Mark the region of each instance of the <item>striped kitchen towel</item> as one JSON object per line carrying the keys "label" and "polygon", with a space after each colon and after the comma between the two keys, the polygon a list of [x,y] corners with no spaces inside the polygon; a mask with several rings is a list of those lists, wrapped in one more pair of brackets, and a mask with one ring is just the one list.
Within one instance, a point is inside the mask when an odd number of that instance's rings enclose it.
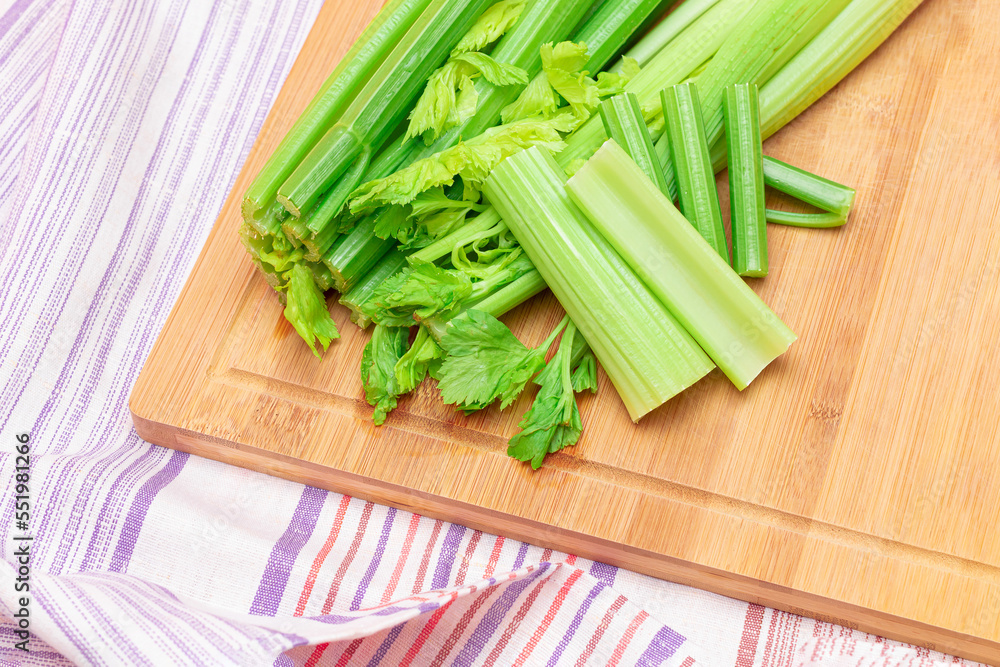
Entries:
{"label": "striped kitchen towel", "polygon": [[[916,665],[947,661],[944,657],[852,631],[652,579],[613,567],[148,445],[135,436],[127,408],[127,396],[308,30],[322,0],[0,0],[0,209],[3,288],[0,292],[0,436],[3,464],[0,527],[0,665],[641,665]],[[28,434],[30,481],[18,487],[16,445],[19,434]],[[26,495],[31,520],[19,526],[20,495]]]}

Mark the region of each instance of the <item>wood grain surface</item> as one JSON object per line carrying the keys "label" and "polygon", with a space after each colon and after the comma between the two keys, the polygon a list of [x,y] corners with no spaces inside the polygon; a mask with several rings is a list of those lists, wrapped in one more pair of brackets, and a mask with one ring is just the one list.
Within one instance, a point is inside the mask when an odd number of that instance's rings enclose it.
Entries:
{"label": "wood grain surface", "polygon": [[[867,62],[765,146],[765,152],[858,188],[857,210],[846,227],[835,231],[769,227],[772,274],[750,284],[799,336],[799,341],[741,394],[717,371],[634,426],[603,375],[598,395],[581,399],[584,436],[576,447],[550,457],[538,473],[508,458],[504,450],[531,396],[502,413],[492,408],[467,418],[443,405],[432,382],[402,400],[383,428],[373,427],[357,374],[366,334],[350,324],[345,308],[332,307],[343,337],[318,361],[283,319],[278,300],[254,270],[238,241],[239,197],[310,96],[378,7],[378,0],[327,1],[130,397],[138,434],[151,442],[593,558],[648,574],[1000,665],[1000,457],[997,343],[1000,326],[998,203],[1000,188],[1000,64],[994,43],[1000,16],[986,0],[927,0]],[[547,292],[504,318],[527,344],[539,343],[562,313]]]}

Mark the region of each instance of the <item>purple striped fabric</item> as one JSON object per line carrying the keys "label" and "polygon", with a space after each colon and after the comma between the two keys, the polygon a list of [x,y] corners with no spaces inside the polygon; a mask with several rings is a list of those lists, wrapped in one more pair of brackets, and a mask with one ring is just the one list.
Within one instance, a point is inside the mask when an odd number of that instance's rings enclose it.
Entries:
{"label": "purple striped fabric", "polygon": [[4,446],[0,528],[0,665],[223,665],[630,664],[692,667],[699,663],[764,665],[836,661],[850,648],[852,664],[911,664],[913,648],[654,580],[616,568],[151,446],[139,440],[131,426],[127,397],[323,0],[0,0],[0,220],[5,238],[0,254],[8,288],[0,291],[0,440],[9,444],[17,433],[31,433],[31,653],[17,650],[14,542],[14,481],[9,450]]}

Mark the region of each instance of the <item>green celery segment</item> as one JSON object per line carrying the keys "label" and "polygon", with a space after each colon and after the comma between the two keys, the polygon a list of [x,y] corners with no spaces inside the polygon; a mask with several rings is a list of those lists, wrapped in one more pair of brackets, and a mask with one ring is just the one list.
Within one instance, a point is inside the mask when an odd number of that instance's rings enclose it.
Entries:
{"label": "green celery segment", "polygon": [[625,55],[636,60],[640,66],[644,66],[652,60],[665,46],[669,44],[707,11],[717,4],[721,0],[686,0],[673,10],[634,45]]}
{"label": "green celery segment", "polygon": [[606,132],[640,167],[646,175],[667,197],[671,196],[659,158],[656,153],[640,108],[637,97],[631,93],[624,93],[603,101],[599,108]]}
{"label": "green celery segment", "polygon": [[[670,4],[669,0],[616,0],[603,2],[573,37],[573,41],[587,43],[589,59],[587,68],[592,74],[603,69],[648,22],[661,10]],[[615,71],[621,71],[616,65]]]}
{"label": "green celery segment", "polygon": [[852,208],[857,193],[854,189],[816,175],[771,157],[763,157],[763,175],[766,185],[825,211],[838,215],[846,221]]}
{"label": "green celery segment", "polygon": [[765,213],[767,222],[788,226],[808,228],[833,228],[843,226],[848,219],[842,215],[835,213],[803,213],[780,211],[772,209],[766,209]]}
{"label": "green celery segment", "polygon": [[[569,181],[567,187],[572,198],[632,269],[695,339],[739,390],[743,390],[772,361],[786,351],[796,336],[688,223],[680,213],[617,144],[609,140]],[[593,346],[596,341],[588,334],[587,339]]]}
{"label": "green celery segment", "polygon": [[430,5],[432,0],[389,0],[343,58],[298,118],[247,190],[243,202],[243,216],[249,221],[261,216],[274,201],[279,187],[314,146],[396,45],[419,15]]}
{"label": "green celery segment", "polygon": [[566,193],[566,175],[548,152],[535,146],[505,160],[485,182],[485,192],[597,356],[617,390],[634,422],[707,374],[713,365],[705,354],[579,210]]}
{"label": "green celery segment", "polygon": [[351,320],[361,328],[366,328],[371,322],[371,318],[362,307],[374,296],[374,290],[386,280],[399,273],[408,265],[406,256],[395,247],[386,255],[348,291],[340,297],[339,302],[351,311]]}
{"label": "green celery segment", "polygon": [[732,266],[738,275],[751,277],[762,277],[768,274],[768,257],[765,212],[764,166],[760,131],[758,89],[755,84],[736,84],[727,88],[724,103],[726,137],[728,142],[730,205],[732,238]]}
{"label": "green celery segment", "polygon": [[377,262],[395,246],[394,241],[381,239],[374,235],[378,214],[365,217],[347,234],[338,239],[322,259],[323,263],[329,268],[333,276],[336,290],[345,294],[366,274],[375,266]]}
{"label": "green celery segment", "polygon": [[[340,178],[365,150],[376,151],[384,144],[419,95],[431,73],[445,60],[449,53],[489,4],[489,0],[435,0],[420,15],[340,116],[278,189],[277,200],[296,218],[309,211],[321,195]],[[357,174],[356,180],[359,184],[363,174]]]}
{"label": "green celery segment", "polygon": [[693,83],[689,82],[664,89],[661,95],[672,164],[678,187],[681,211],[707,242],[728,263],[729,257],[714,171],[712,167],[704,126],[698,91]]}

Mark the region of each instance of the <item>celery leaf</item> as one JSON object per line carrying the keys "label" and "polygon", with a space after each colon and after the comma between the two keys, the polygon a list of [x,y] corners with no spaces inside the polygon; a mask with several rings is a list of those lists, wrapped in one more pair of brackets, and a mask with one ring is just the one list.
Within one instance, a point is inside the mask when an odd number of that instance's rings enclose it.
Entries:
{"label": "celery leaf", "polygon": [[410,267],[382,283],[362,307],[375,323],[391,326],[413,325],[414,319],[421,320],[437,315],[447,319],[453,315],[472,292],[472,283],[468,276],[458,271],[442,269],[430,262],[415,260]]}
{"label": "celery leaf", "polygon": [[366,399],[374,408],[373,420],[376,425],[383,424],[389,412],[397,406],[397,397],[405,392],[401,391],[395,375],[395,366],[406,350],[408,329],[404,327],[389,327],[375,325],[372,337],[364,349],[361,362],[361,375]]}
{"label": "celery leaf", "polygon": [[401,394],[410,392],[420,384],[428,374],[441,365],[445,353],[429,333],[425,327],[421,326],[413,343],[408,350],[397,362],[394,368],[395,377]]}
{"label": "celery leaf", "polygon": [[307,267],[301,264],[295,264],[285,275],[287,281],[286,306],[284,310],[284,316],[292,325],[316,356],[321,356],[315,346],[315,340],[319,340],[325,351],[333,339],[339,338],[339,334],[327,308],[323,293],[316,284],[311,273]]}
{"label": "celery leaf", "polygon": [[485,10],[472,27],[463,37],[452,52],[452,56],[471,51],[479,51],[498,39],[510,29],[519,17],[526,4],[525,0],[501,0]]}
{"label": "celery leaf", "polygon": [[529,349],[520,342],[507,327],[494,317],[481,311],[470,309],[463,317],[454,319],[448,332],[441,338],[440,345],[448,355],[439,371],[439,388],[445,403],[456,404],[460,409],[468,411],[482,409],[499,397],[503,409],[514,401],[531,378],[543,368],[547,345],[536,349]]}

